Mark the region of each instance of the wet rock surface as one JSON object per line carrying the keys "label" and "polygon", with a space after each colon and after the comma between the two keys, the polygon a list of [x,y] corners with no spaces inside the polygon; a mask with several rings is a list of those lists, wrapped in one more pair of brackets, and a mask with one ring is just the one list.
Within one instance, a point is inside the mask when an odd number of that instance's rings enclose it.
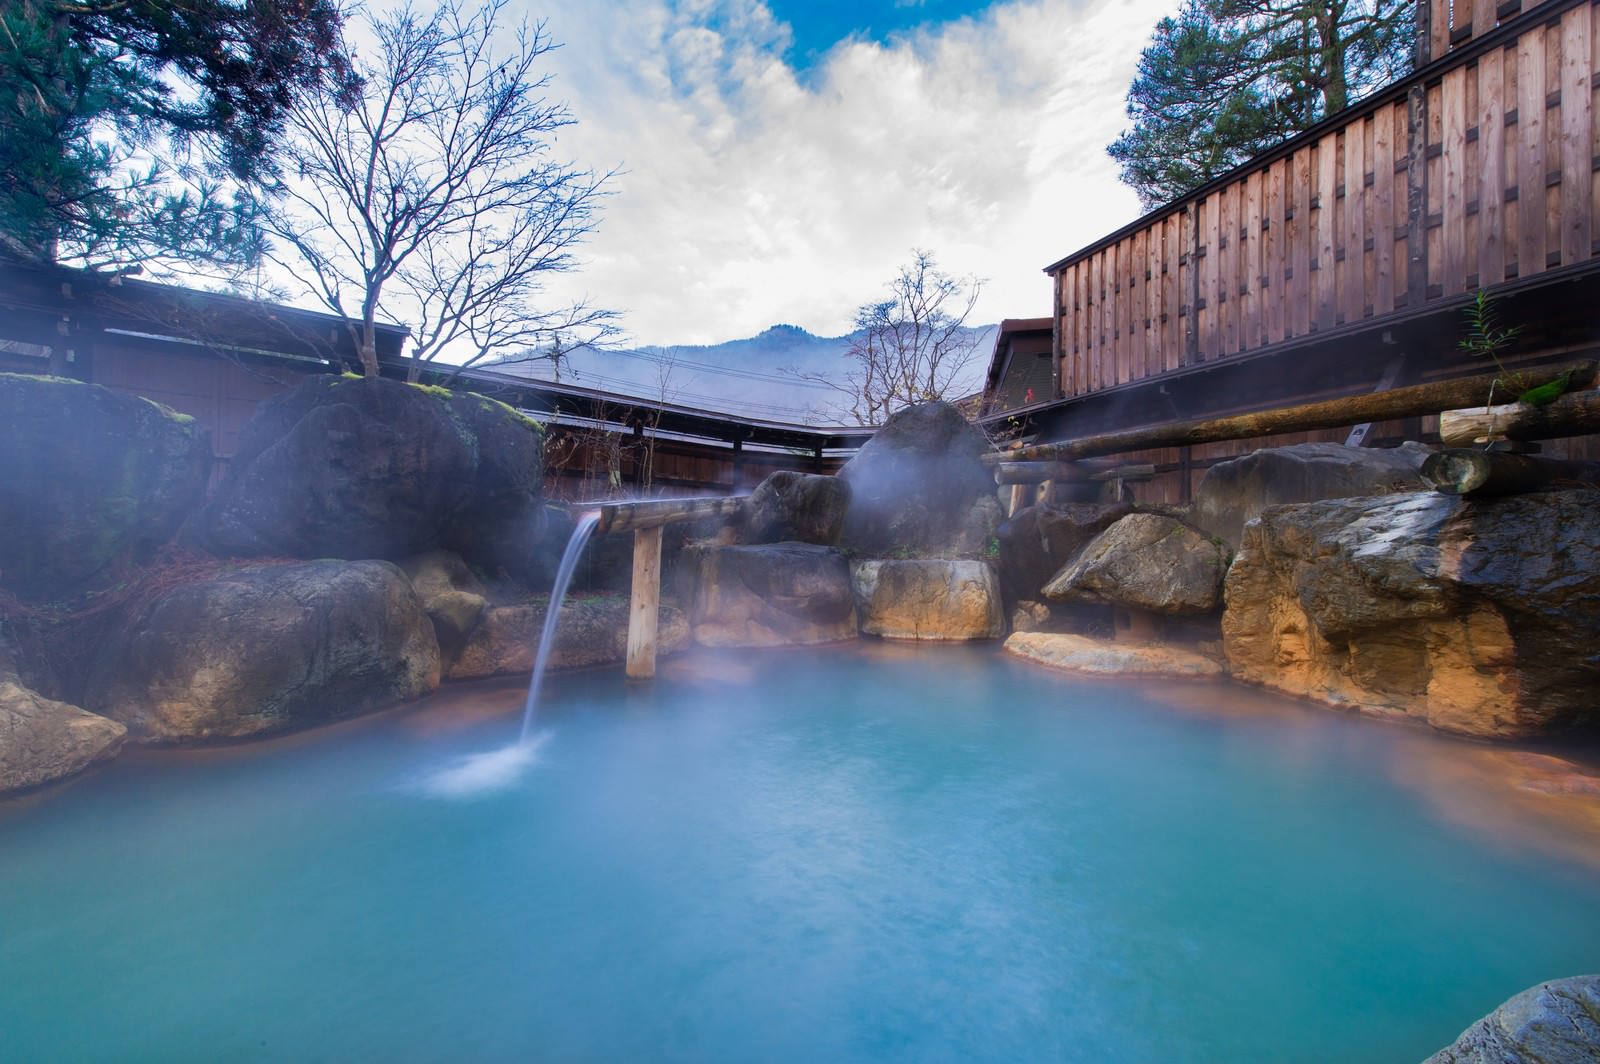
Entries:
{"label": "wet rock surface", "polygon": [[225,553],[249,556],[398,560],[433,549],[450,549],[485,571],[523,572],[535,557],[542,517],[542,444],[539,430],[509,408],[474,394],[419,388],[380,378],[315,377],[262,404],[240,437],[237,453],[207,513],[209,544]]}
{"label": "wet rock surface", "polygon": [[694,639],[700,645],[716,647],[755,647],[816,644],[856,638],[857,613],[849,566],[841,553],[823,545],[800,543],[779,543],[763,545],[694,547],[685,551],[685,564],[695,570],[690,616]]}
{"label": "wet rock surface", "polygon": [[1037,632],[1015,632],[1007,639],[1003,647],[1006,652],[1052,668],[1092,675],[1139,677],[1161,676],[1192,678],[1220,677],[1226,673],[1220,661],[1195,651],[1177,646],[1112,642],[1078,634]]}
{"label": "wet rock surface", "polygon": [[[546,602],[491,606],[470,634],[463,649],[449,669],[448,678],[455,680],[506,674],[531,673],[548,609]],[[547,667],[553,670],[615,664],[625,661],[630,600],[620,596],[578,596],[569,596],[563,605]],[[682,610],[664,604],[658,611],[657,654],[669,654],[688,647],[690,639],[689,626]]]}
{"label": "wet rock surface", "polygon": [[397,566],[379,561],[325,561],[243,569],[177,587],[161,595],[100,652],[87,686],[85,705],[127,725],[133,739],[174,743],[239,739],[333,721],[418,697],[437,686],[439,675],[438,643],[420,599]]}
{"label": "wet rock surface", "polygon": [[446,669],[463,648],[467,636],[489,604],[488,592],[459,556],[447,551],[433,551],[407,559],[401,563],[401,568],[417,593],[432,625],[440,647],[441,662]]}
{"label": "wet rock surface", "polygon": [[1600,639],[1600,492],[1568,491],[1476,501],[1428,493],[1332,501],[1269,509],[1248,529],[1227,579],[1223,634],[1229,665],[1237,678],[1376,716],[1413,716],[1445,731],[1487,738],[1518,738],[1590,729],[1600,725],[1600,659],[1593,651]]}
{"label": "wet rock surface", "polygon": [[1330,443],[1311,443],[1258,450],[1248,455],[1210,467],[1197,486],[1190,519],[1199,528],[1222,539],[1230,551],[1238,548],[1244,526],[1268,506],[1415,491],[1425,488],[1417,473],[1430,450],[1421,444],[1407,443],[1392,449],[1359,448]]}
{"label": "wet rock surface", "polygon": [[1423,1064],[1589,1064],[1600,1059],[1600,975],[1586,975],[1549,981],[1518,994],[1465,1030],[1456,1042],[1428,1058]]}
{"label": "wet rock surface", "polygon": [[999,570],[1003,589],[1009,601],[1039,599],[1046,583],[1074,559],[1090,541],[1117,521],[1133,512],[1127,504],[1067,503],[1027,507],[1016,512],[996,533],[999,544]]}
{"label": "wet rock surface", "polygon": [[1095,602],[1170,615],[1192,615],[1210,612],[1220,606],[1226,560],[1223,549],[1195,530],[1168,516],[1141,513],[1124,516],[1093,538],[1069,564],[1043,587],[1042,596],[1053,601]]}
{"label": "wet rock surface", "polygon": [[114,561],[167,541],[200,501],[211,466],[210,440],[191,420],[147,400],[81,382],[0,373],[0,547],[0,587],[33,600],[96,585]]}
{"label": "wet rock surface", "polygon": [[839,542],[850,493],[849,482],[840,478],[781,470],[769,476],[754,489],[743,507],[741,533],[745,542],[755,544],[792,541],[832,546]]}
{"label": "wet rock surface", "polygon": [[893,639],[947,641],[998,639],[1006,633],[998,578],[991,564],[973,559],[854,560],[850,565],[862,632]]}
{"label": "wet rock surface", "polygon": [[838,477],[849,485],[850,497],[839,542],[840,547],[865,557],[906,556],[939,557],[971,556],[985,553],[1002,519],[992,474],[979,460],[990,444],[950,403],[936,402],[912,406],[895,413],[839,472]]}
{"label": "wet rock surface", "polygon": [[114,757],[124,743],[126,729],[122,724],[63,702],[49,699],[0,674],[0,795],[32,788],[75,775],[94,764]]}

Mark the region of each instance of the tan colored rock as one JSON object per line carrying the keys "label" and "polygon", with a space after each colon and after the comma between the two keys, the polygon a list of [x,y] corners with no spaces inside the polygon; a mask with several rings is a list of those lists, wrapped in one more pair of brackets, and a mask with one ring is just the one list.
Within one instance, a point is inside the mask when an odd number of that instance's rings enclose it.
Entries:
{"label": "tan colored rock", "polygon": [[412,556],[400,564],[418,595],[432,624],[440,646],[441,659],[447,668],[459,653],[469,633],[489,605],[487,592],[460,557],[452,552],[439,550]]}
{"label": "tan colored rock", "polygon": [[904,559],[856,561],[850,567],[863,632],[892,639],[957,641],[1001,638],[1006,633],[998,579],[992,565],[976,559]]}
{"label": "tan colored rock", "polygon": [[[546,614],[545,603],[489,607],[446,675],[455,680],[506,674],[531,673]],[[627,598],[613,596],[601,598],[571,597],[563,606],[547,668],[564,669],[617,664],[625,660],[629,605]],[[680,651],[690,644],[688,620],[680,609],[663,605],[658,614],[657,653],[664,654]]]}
{"label": "tan colored rock", "polygon": [[1169,645],[1112,642],[1069,633],[1016,632],[1007,639],[1003,647],[1006,652],[1056,669],[1093,675],[1119,676],[1203,678],[1222,676],[1225,670],[1219,661],[1191,650]]}
{"label": "tan colored rock", "polygon": [[1170,615],[1204,614],[1219,607],[1226,560],[1222,547],[1172,517],[1151,513],[1134,513],[1120,519],[1093,538],[1074,559],[1044,586],[1042,596],[1053,601],[1093,602]]}
{"label": "tan colored rock", "polygon": [[1227,659],[1235,678],[1372,716],[1416,718],[1444,731],[1486,738],[1520,738],[1586,727],[1600,718],[1595,696],[1600,674],[1592,649],[1600,631],[1600,523],[1595,492],[1575,491],[1469,501],[1428,492],[1270,508],[1245,529],[1243,543],[1227,578],[1223,634]]}
{"label": "tan colored rock", "polygon": [[420,600],[398,566],[381,561],[327,561],[246,568],[172,588],[146,608],[97,657],[84,699],[89,707],[126,724],[135,739],[172,743],[242,739],[329,722],[413,699],[436,688],[440,673],[438,643]]}
{"label": "tan colored rock", "polygon": [[10,679],[0,677],[0,794],[28,789],[69,777],[96,763],[114,757],[123,744],[127,729],[121,724],[66,703],[48,699]]}

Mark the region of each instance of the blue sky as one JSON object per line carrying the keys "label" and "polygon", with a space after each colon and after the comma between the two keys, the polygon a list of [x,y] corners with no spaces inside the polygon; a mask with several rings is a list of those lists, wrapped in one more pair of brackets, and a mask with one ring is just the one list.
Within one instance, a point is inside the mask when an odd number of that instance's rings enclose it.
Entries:
{"label": "blue sky", "polygon": [[1037,0],[811,3],[799,0],[526,0],[529,17],[542,17],[562,47],[552,57],[553,93],[568,102],[579,124],[563,132],[558,151],[591,167],[621,167],[598,232],[584,250],[585,270],[556,284],[557,295],[582,295],[622,311],[631,338],[643,344],[710,343],[750,335],[782,321],[828,336],[846,332],[856,307],[875,299],[915,247],[930,250],[947,271],[986,280],[976,315],[983,321],[1049,314],[1051,292],[1040,268],[1138,216],[1137,197],[1120,184],[1104,148],[1123,128],[1125,91],[1156,21],[1176,8],[1176,0]]}

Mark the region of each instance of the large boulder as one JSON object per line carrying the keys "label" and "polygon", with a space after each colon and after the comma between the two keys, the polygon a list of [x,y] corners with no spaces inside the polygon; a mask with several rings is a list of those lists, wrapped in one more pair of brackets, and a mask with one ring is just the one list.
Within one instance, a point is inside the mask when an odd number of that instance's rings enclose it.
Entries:
{"label": "large boulder", "polygon": [[1166,615],[1193,615],[1207,613],[1219,608],[1226,560],[1221,546],[1169,516],[1138,512],[1116,521],[1085,546],[1076,559],[1050,580],[1041,593],[1053,601],[1082,601],[1121,606]]}
{"label": "large boulder", "polygon": [[127,730],[122,724],[85,711],[73,705],[45,698],[5,675],[0,675],[0,795],[32,788],[77,774],[91,765],[113,757],[122,746]]}
{"label": "large boulder", "polygon": [[32,600],[85,589],[107,574],[114,560],[167,541],[199,502],[210,471],[210,438],[188,418],[142,398],[75,381],[0,373],[0,539],[0,587]]}
{"label": "large boulder", "polygon": [[851,489],[839,544],[845,551],[868,557],[951,557],[985,555],[1002,517],[991,472],[979,460],[990,449],[987,441],[951,403],[934,402],[909,407],[894,414],[837,474]]}
{"label": "large boulder", "polygon": [[415,386],[380,378],[313,377],[263,404],[241,434],[236,455],[208,511],[209,543],[222,552],[248,556],[400,560],[432,549],[451,549],[479,568],[520,573],[532,564],[542,519],[542,435],[537,425],[503,404],[472,394]]}
{"label": "large boulder", "polygon": [[1250,526],[1227,577],[1223,633],[1227,659],[1236,678],[1377,716],[1414,716],[1444,730],[1479,737],[1518,738],[1588,728],[1600,723],[1600,659],[1593,650],[1600,641],[1600,491],[1569,491],[1480,500],[1425,493],[1333,501],[1268,509]]}
{"label": "large boulder", "polygon": [[816,644],[856,638],[857,618],[849,566],[842,554],[826,546],[798,543],[782,543],[765,545],[694,547],[684,553],[694,569],[691,626],[696,643],[719,647],[759,647],[798,644]]}
{"label": "large boulder", "polygon": [[1591,1064],[1600,1058],[1600,975],[1587,975],[1544,982],[1515,996],[1466,1029],[1456,1042],[1428,1058],[1423,1064]]}
{"label": "large boulder", "polygon": [[1313,443],[1263,449],[1210,467],[1197,486],[1190,519],[1198,527],[1221,538],[1230,550],[1238,548],[1243,527],[1267,506],[1414,491],[1425,487],[1417,474],[1430,449],[1410,441],[1394,449],[1349,447],[1332,443]]}
{"label": "large boulder", "polygon": [[155,743],[239,739],[323,723],[416,698],[437,686],[440,670],[438,644],[424,606],[403,573],[393,563],[323,561],[241,569],[173,588],[145,607],[96,658],[84,704],[126,724],[137,739]]}
{"label": "large boulder", "polygon": [[748,543],[770,543],[790,541],[828,545],[838,544],[850,495],[849,484],[838,477],[779,470],[770,475],[754,489],[742,508],[742,538]]}
{"label": "large boulder", "polygon": [[905,559],[901,560],[862,560],[851,563],[851,571],[863,633],[894,639],[948,641],[998,639],[1006,634],[998,578],[991,564],[978,559]]}
{"label": "large boulder", "polygon": [[[547,613],[547,603],[539,602],[488,608],[447,673],[451,680],[468,679],[497,675],[531,673]],[[630,602],[626,597],[577,595],[568,597],[561,608],[547,667],[555,670],[618,664],[625,661]],[[689,626],[681,610],[665,604],[658,609],[657,654],[669,654],[687,648],[690,639]]]}
{"label": "large boulder", "polygon": [[1125,504],[1068,503],[1027,507],[1018,511],[1000,527],[996,534],[999,545],[999,576],[1008,601],[1038,599],[1045,584],[1073,560],[1090,541],[1117,521],[1131,513],[1133,508]]}

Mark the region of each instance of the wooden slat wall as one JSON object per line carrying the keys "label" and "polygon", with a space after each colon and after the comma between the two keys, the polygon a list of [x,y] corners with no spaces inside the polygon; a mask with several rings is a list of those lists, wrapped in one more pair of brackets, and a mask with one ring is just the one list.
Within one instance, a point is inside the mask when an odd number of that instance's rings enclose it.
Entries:
{"label": "wooden slat wall", "polygon": [[[1061,397],[1086,394],[1194,364],[1232,357],[1261,347],[1596,258],[1595,210],[1600,204],[1600,112],[1595,105],[1600,17],[1595,3],[1584,3],[1528,26],[1517,39],[1417,85],[1409,96],[1354,115],[1348,123],[1191,201],[1152,216],[1147,225],[1065,261],[1056,271]],[[1455,0],[1456,37],[1487,11],[1513,17],[1510,6]],[[1451,5],[1435,3],[1450,26]]]}
{"label": "wooden slat wall", "polygon": [[1519,3],[1505,3],[1498,0],[1426,0],[1422,14],[1427,23],[1421,57],[1425,61],[1436,60],[1507,21],[1540,5],[1543,0],[1523,0]]}

